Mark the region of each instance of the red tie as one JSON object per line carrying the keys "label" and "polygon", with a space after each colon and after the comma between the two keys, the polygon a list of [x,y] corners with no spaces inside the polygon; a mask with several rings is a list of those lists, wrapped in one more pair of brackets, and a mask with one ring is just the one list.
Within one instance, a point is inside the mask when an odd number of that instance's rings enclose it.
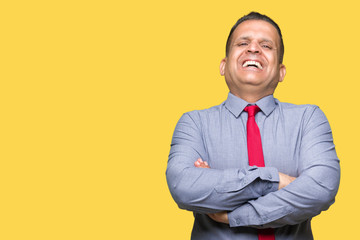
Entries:
{"label": "red tie", "polygon": [[[248,112],[247,129],[247,143],[248,153],[249,165],[252,166],[263,167],[265,166],[262,148],[261,137],[259,129],[255,121],[255,114],[259,112],[260,108],[255,105],[250,106],[246,106],[244,110]],[[275,240],[274,230],[269,228],[270,229],[258,229],[258,240]]]}

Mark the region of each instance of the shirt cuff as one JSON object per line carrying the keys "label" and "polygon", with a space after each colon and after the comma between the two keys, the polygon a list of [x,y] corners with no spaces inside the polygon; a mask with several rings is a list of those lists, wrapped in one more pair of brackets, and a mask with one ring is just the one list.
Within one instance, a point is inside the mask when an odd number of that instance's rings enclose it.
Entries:
{"label": "shirt cuff", "polygon": [[[279,173],[277,169],[273,167],[260,167],[256,169],[259,171],[259,176],[261,180],[263,193],[262,196],[266,195],[269,193],[274,192],[278,190],[279,182]],[[246,204],[241,206],[233,211],[228,213],[228,218],[230,227],[249,226],[245,220],[251,220],[250,222],[254,221],[255,216],[250,212],[255,211],[250,204]],[[256,223],[261,223],[260,218]],[[261,228],[261,224],[259,227]],[[257,225],[259,224],[254,224]]]}
{"label": "shirt cuff", "polygon": [[259,171],[259,176],[263,181],[264,186],[263,187],[263,196],[266,195],[271,192],[277,191],[279,186],[279,173],[277,169],[273,167],[269,167],[261,168],[260,166]]}

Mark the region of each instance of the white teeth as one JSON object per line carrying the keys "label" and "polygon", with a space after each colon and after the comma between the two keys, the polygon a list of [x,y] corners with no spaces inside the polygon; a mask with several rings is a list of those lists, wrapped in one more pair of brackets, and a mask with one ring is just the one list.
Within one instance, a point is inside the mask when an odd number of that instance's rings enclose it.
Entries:
{"label": "white teeth", "polygon": [[245,61],[243,65],[243,67],[246,67],[250,65],[254,65],[260,69],[264,69],[263,68],[259,62],[255,61]]}

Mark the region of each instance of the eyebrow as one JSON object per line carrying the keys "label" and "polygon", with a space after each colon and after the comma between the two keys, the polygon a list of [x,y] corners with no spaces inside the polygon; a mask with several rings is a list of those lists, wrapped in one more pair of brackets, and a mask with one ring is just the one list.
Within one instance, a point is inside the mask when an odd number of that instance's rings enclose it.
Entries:
{"label": "eyebrow", "polygon": [[[251,40],[251,37],[249,36],[243,36],[234,40],[234,43],[240,40]],[[273,41],[270,40],[265,38],[262,38],[260,42],[266,42],[270,43],[274,45]]]}
{"label": "eyebrow", "polygon": [[273,44],[274,44],[273,41],[272,41],[268,39],[262,39],[261,42],[267,42]]}

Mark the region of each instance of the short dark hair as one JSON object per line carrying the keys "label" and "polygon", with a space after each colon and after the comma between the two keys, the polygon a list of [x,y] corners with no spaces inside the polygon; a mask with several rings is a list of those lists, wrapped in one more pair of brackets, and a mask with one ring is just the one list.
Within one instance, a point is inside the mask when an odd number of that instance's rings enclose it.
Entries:
{"label": "short dark hair", "polygon": [[229,34],[226,45],[226,56],[228,56],[230,49],[231,39],[233,31],[234,32],[238,25],[245,21],[252,20],[260,20],[265,21],[269,23],[275,27],[279,35],[280,39],[280,49],[279,54],[280,52],[279,59],[280,63],[282,63],[283,62],[284,50],[283,38],[282,37],[281,31],[278,25],[272,19],[265,15],[261,14],[257,12],[250,12],[250,13],[240,18],[235,24],[232,28]]}

